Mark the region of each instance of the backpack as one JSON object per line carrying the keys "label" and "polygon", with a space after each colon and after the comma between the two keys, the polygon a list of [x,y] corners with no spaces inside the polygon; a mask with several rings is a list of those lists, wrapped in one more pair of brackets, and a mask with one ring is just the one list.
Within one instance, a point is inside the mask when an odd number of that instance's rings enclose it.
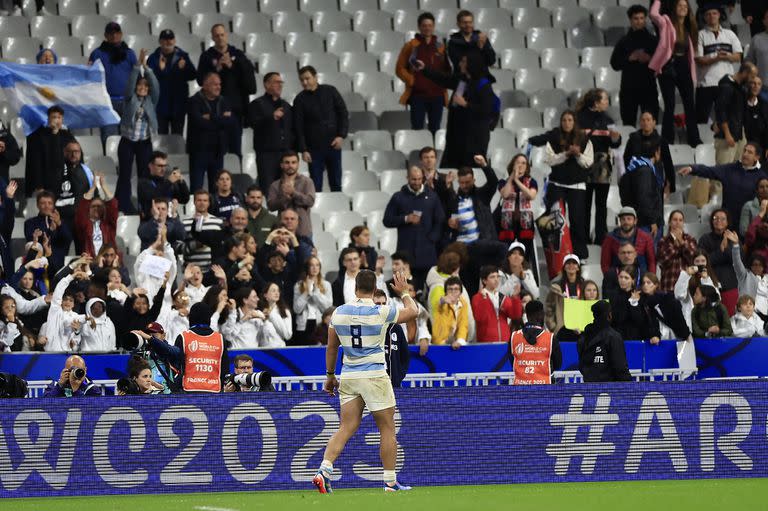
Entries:
{"label": "backpack", "polygon": [[[497,96],[491,87],[491,93],[493,97],[493,110],[491,116],[489,120],[489,124],[490,130],[494,130],[498,125],[500,119],[501,111],[501,101],[498,95]],[[490,85],[491,81],[486,77],[478,81],[476,89],[478,91],[486,85]]]}

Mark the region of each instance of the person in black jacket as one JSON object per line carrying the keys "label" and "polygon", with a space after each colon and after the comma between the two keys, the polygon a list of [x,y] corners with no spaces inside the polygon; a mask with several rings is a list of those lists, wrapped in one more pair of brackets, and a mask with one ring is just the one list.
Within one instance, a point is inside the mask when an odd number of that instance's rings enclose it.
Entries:
{"label": "person in black jacket", "polygon": [[[749,80],[744,125],[745,136],[746,140],[758,142],[763,149],[768,148],[768,102],[761,95],[763,84],[760,76],[755,76]],[[765,161],[765,154],[760,155],[762,161]]]}
{"label": "person in black jacket", "polygon": [[304,66],[299,71],[299,78],[303,89],[294,100],[293,110],[298,149],[303,159],[310,167],[310,173],[317,192],[322,192],[323,172],[327,167],[330,191],[341,191],[341,148],[344,140],[347,136],[349,124],[346,104],[336,88],[331,85],[317,83],[317,70],[311,66]]}
{"label": "person in black jacket", "polygon": [[223,24],[217,23],[211,27],[211,36],[215,45],[206,50],[200,57],[198,68],[198,82],[202,87],[208,74],[215,71],[221,79],[221,95],[226,98],[235,121],[228,133],[228,152],[241,156],[242,152],[241,144],[242,132],[249,101],[249,95],[256,93],[256,83],[253,65],[245,54],[234,46],[228,44],[228,32]]}
{"label": "person in black jacket", "polygon": [[186,205],[190,197],[190,191],[178,168],[174,168],[166,178],[167,162],[167,154],[161,151],[153,151],[148,167],[149,177],[138,179],[137,190],[141,219],[146,220],[152,218],[152,204],[155,199],[164,199],[169,202],[176,201],[177,205]]}
{"label": "person in black jacket", "polygon": [[7,128],[0,120],[0,178],[1,178],[8,182],[9,178],[9,171],[10,167],[17,164],[21,158],[21,151],[15,138]]}
{"label": "person in black jacket", "polygon": [[745,21],[750,25],[751,35],[753,37],[757,34],[764,31],[765,27],[763,23],[766,13],[768,13],[768,7],[763,0],[741,0],[741,14]]}
{"label": "person in black jacket", "polygon": [[265,94],[251,102],[248,107],[248,124],[253,130],[253,148],[256,154],[257,178],[260,190],[269,190],[272,183],[280,177],[281,173],[280,163],[283,154],[294,148],[294,133],[293,110],[290,104],[281,97],[284,82],[280,74],[276,72],[270,72],[265,75],[263,79]]}
{"label": "person in black jacket", "polygon": [[594,317],[593,323],[589,324],[577,341],[577,349],[579,356],[579,369],[585,382],[633,381],[628,366],[624,344],[620,334],[610,326],[612,318],[611,305],[606,301],[602,300],[594,304],[591,309]]}
{"label": "person in black jacket", "polygon": [[187,151],[190,156],[190,183],[192,191],[196,192],[204,186],[204,178],[207,173],[208,180],[208,191],[215,192],[215,181],[217,173],[224,167],[224,156],[229,150],[232,131],[242,131],[237,126],[239,121],[233,114],[232,106],[227,99],[221,95],[222,86],[220,77],[216,72],[210,72],[204,77],[202,89],[190,98],[187,109],[188,117],[187,142]]}
{"label": "person in black jacket", "polygon": [[630,22],[629,32],[619,40],[612,53],[610,63],[613,70],[622,72],[619,95],[620,109],[623,124],[632,126],[636,124],[638,106],[641,112],[650,111],[654,117],[658,116],[659,108],[656,80],[653,72],[648,68],[648,64],[658,45],[658,38],[648,30],[646,22],[648,11],[643,5],[633,5],[626,11]]}
{"label": "person in black jacket", "polygon": [[[386,369],[394,388],[402,387],[402,382],[407,374],[410,361],[410,356],[409,347],[406,336],[400,324],[392,323],[387,328],[384,347],[385,353]],[[373,298],[375,305],[387,305],[387,295],[382,289],[375,289]]]}
{"label": "person in black jacket", "polygon": [[177,47],[174,32],[169,29],[163,29],[159,36],[159,47],[147,58],[147,64],[153,71],[159,83],[160,89],[160,95],[156,110],[158,125],[158,134],[183,134],[187,100],[189,96],[189,89],[188,82],[197,78],[197,71],[187,52]]}
{"label": "person in black jacket", "polygon": [[64,116],[64,111],[59,105],[54,105],[48,108],[48,126],[41,126],[26,138],[25,196],[31,197],[38,191],[45,189],[52,190],[47,178],[52,169],[60,169],[64,167],[64,149],[67,144],[75,140],[70,131],[63,128]]}
{"label": "person in black jacket", "polygon": [[748,141],[744,137],[744,130],[746,106],[746,94],[743,87],[751,78],[757,75],[757,68],[752,62],[743,62],[736,74],[724,76],[719,82],[717,97],[715,101],[715,117],[716,121],[715,140],[716,163],[720,165],[732,163],[738,160],[744,147]]}
{"label": "person in black jacket", "polygon": [[[651,344],[658,344],[660,338],[670,338],[672,334],[677,340],[687,340],[692,336],[683,314],[681,304],[675,297],[673,293],[667,293],[660,291],[660,282],[656,274],[649,272],[642,276],[641,287],[642,293],[641,304],[656,321],[659,326],[658,336],[650,339]],[[665,326],[669,329],[662,332],[660,326]]]}
{"label": "person in black jacket", "polygon": [[645,148],[644,155],[633,157],[627,166],[625,174],[619,179],[619,189],[622,206],[633,207],[637,214],[637,227],[649,232],[657,244],[662,237],[664,223],[663,212],[664,172],[657,165],[661,157],[661,151],[659,146]]}
{"label": "person in black jacket", "polygon": [[652,112],[644,111],[641,114],[639,123],[640,129],[630,134],[627,141],[624,151],[624,161],[625,167],[629,165],[630,160],[634,157],[639,156],[648,156],[651,152],[651,148],[658,146],[661,151],[661,159],[656,162],[656,168],[661,169],[665,179],[664,190],[672,193],[676,191],[676,174],[668,143],[660,135],[656,130],[657,120],[656,116]]}
{"label": "person in black jacket", "polygon": [[445,148],[439,167],[448,168],[473,167],[475,154],[486,155],[490,137],[491,125],[494,109],[494,93],[480,56],[472,53],[461,58],[453,75],[448,76],[425,67],[424,63],[418,59],[414,64],[414,68],[442,87],[453,90],[449,105]]}
{"label": "person in black jacket", "polygon": [[462,58],[472,55],[482,62],[483,70],[482,76],[486,76],[495,81],[487,69],[496,65],[496,54],[488,38],[486,33],[474,29],[474,16],[469,10],[461,10],[457,15],[457,24],[459,31],[450,35],[447,44],[447,53],[453,69],[454,74],[459,73]]}

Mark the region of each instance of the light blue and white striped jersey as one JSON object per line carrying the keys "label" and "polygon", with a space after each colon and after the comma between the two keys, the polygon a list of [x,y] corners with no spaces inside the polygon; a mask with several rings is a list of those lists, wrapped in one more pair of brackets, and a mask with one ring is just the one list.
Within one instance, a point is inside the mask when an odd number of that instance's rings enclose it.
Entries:
{"label": "light blue and white striped jersey", "polygon": [[458,205],[458,210],[459,232],[456,240],[468,244],[475,242],[479,239],[479,229],[474,209],[473,199],[469,197],[459,198]]}
{"label": "light blue and white striped jersey", "polygon": [[396,307],[388,305],[375,305],[372,299],[358,299],[353,302],[338,307],[334,312],[331,319],[330,327],[336,331],[344,352],[342,370],[342,377],[350,379],[355,378],[370,378],[382,376],[386,376],[385,357],[384,350],[387,326],[396,321],[398,314]]}

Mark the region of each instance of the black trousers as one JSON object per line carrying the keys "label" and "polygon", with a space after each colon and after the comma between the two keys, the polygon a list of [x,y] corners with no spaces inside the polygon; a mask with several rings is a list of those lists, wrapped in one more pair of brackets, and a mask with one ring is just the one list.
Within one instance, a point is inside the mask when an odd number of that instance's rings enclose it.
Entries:
{"label": "black trousers", "polygon": [[707,123],[711,112],[718,94],[718,87],[698,87],[696,90],[696,119],[698,124],[702,124]]}
{"label": "black trousers", "polygon": [[168,117],[158,116],[158,134],[183,134],[183,130],[185,121],[185,114],[181,114],[176,117]]}
{"label": "black trousers", "polygon": [[550,183],[547,188],[545,204],[548,211],[551,205],[561,199],[564,200],[568,210],[568,220],[573,248],[574,253],[581,259],[586,259],[588,255],[587,244],[589,230],[588,211],[586,208],[587,198],[587,191],[562,187]]}
{"label": "black trousers", "polygon": [[687,58],[683,57],[678,57],[673,59],[664,67],[659,79],[659,83],[664,103],[664,113],[662,125],[662,136],[670,145],[675,143],[674,115],[675,107],[675,86],[679,90],[683,104],[686,119],[687,141],[692,148],[701,143],[696,121],[694,101],[694,87]]}
{"label": "black trousers", "polygon": [[467,245],[470,262],[467,266],[462,269],[462,282],[470,297],[479,291],[480,270],[481,266],[490,265],[500,266],[505,258],[506,254],[507,245],[497,240],[483,240],[482,239]]}
{"label": "black trousers", "polygon": [[595,199],[595,220],[594,224],[595,230],[594,243],[600,245],[607,232],[607,198],[610,186],[609,184],[588,183],[586,193],[585,203],[586,221],[587,225],[586,230],[588,237],[590,232],[590,224],[593,195]]}
{"label": "black trousers", "polygon": [[269,193],[269,188],[274,181],[280,178],[281,173],[280,162],[283,152],[272,152],[261,151],[256,152],[257,180],[258,184],[265,196]]}
{"label": "black trousers", "polygon": [[637,125],[638,113],[638,108],[641,112],[648,111],[653,113],[654,117],[658,119],[659,109],[657,90],[655,86],[650,89],[634,89],[627,87],[622,87],[619,92],[620,110],[623,125],[633,126]]}

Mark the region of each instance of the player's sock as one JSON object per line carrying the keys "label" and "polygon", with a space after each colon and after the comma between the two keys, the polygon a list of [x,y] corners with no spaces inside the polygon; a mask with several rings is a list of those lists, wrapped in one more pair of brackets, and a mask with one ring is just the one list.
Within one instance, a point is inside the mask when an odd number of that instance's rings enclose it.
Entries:
{"label": "player's sock", "polygon": [[386,470],[386,468],[383,472],[383,480],[385,484],[389,486],[393,486],[395,485],[397,481],[396,474],[395,470]]}
{"label": "player's sock", "polygon": [[328,460],[324,459],[321,464],[320,469],[321,470],[325,472],[330,476],[333,472],[333,463]]}

